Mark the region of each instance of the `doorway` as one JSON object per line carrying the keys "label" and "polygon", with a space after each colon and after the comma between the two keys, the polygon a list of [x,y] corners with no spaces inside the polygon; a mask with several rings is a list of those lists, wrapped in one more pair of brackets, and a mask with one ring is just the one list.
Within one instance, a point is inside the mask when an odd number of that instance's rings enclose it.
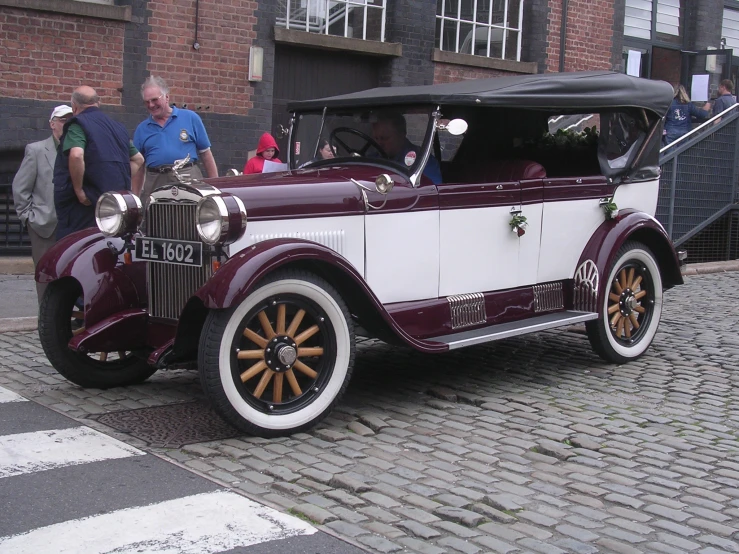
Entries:
{"label": "doorway", "polygon": [[280,132],[280,128],[288,129],[290,116],[287,110],[288,102],[332,96],[363,90],[379,86],[379,73],[383,62],[382,58],[358,55],[348,52],[330,51],[289,46],[277,44],[275,55],[275,76],[272,112],[272,133],[277,141],[280,152],[286,152],[288,136]]}
{"label": "doorway", "polygon": [[681,51],[676,49],[671,49],[653,46],[652,50],[651,79],[658,80],[663,80],[673,85],[679,84],[681,81],[682,58]]}

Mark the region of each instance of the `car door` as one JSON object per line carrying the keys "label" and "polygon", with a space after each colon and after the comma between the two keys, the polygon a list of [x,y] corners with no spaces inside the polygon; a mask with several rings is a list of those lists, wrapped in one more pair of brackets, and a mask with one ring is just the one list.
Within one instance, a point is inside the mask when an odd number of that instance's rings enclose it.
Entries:
{"label": "car door", "polygon": [[[394,174],[395,187],[385,196],[375,192],[366,191],[368,207],[365,217],[365,279],[382,304],[436,298],[438,294],[439,272],[439,212],[436,188],[431,183],[417,188],[412,187],[405,177]],[[371,179],[362,183],[372,189],[375,185]]]}
{"label": "car door", "polygon": [[521,211],[521,188],[518,180],[508,182],[480,184],[446,184],[438,186],[439,196],[440,259],[439,278],[439,296],[447,296],[474,293],[516,287],[519,283],[519,244],[521,240],[509,224],[513,213]]}
{"label": "car door", "polygon": [[547,282],[572,278],[582,252],[594,232],[604,222],[604,213],[599,203],[601,198],[606,198],[613,194],[614,187],[608,184],[605,177],[599,176],[576,177],[544,179],[541,245],[538,269],[538,282]]}

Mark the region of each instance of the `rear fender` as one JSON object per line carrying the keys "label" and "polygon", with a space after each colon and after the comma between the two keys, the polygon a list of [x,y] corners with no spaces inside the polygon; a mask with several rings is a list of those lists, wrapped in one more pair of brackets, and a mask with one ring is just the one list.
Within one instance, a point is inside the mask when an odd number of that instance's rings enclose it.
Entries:
{"label": "rear fender", "polygon": [[122,239],[106,238],[95,229],[88,229],[68,236],[59,241],[42,257],[36,269],[36,281],[43,283],[49,283],[61,279],[72,278],[79,282],[83,291],[86,328],[110,316],[127,309],[140,308],[146,299],[145,274],[145,262],[135,262],[129,265],[124,265],[122,257],[115,254],[113,248],[119,251],[123,244]]}
{"label": "rear fender", "polygon": [[[403,343],[423,351],[445,351],[447,346],[434,344],[413,338],[400,327],[387,312],[363,278],[347,260],[329,248],[313,242],[297,239],[283,238],[264,241],[248,247],[233,255],[195,295],[200,302],[191,299],[186,308],[195,315],[202,316],[201,306],[206,309],[226,309],[239,305],[252,291],[261,279],[277,269],[289,268],[299,268],[314,272],[328,280],[342,296],[352,313],[378,336],[387,342]],[[187,332],[181,321],[177,334]]]}
{"label": "rear fender", "polygon": [[[598,299],[603,298],[610,284],[606,282],[609,268],[622,245],[628,240],[640,242],[649,248],[654,255],[659,267],[664,289],[668,289],[676,285],[683,284],[679,261],[673,244],[663,227],[657,220],[642,212],[627,210],[622,210],[615,219],[606,220],[594,233],[583,252],[578,263],[578,267],[587,260],[592,260],[596,265],[599,276]],[[602,303],[598,301],[599,311]]]}

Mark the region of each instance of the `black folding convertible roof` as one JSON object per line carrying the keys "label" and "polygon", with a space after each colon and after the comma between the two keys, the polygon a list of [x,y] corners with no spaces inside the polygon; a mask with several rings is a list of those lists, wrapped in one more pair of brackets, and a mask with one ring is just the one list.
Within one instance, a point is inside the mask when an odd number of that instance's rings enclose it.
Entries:
{"label": "black folding convertible roof", "polygon": [[603,109],[625,107],[642,108],[652,111],[661,117],[665,115],[673,98],[673,87],[665,82],[632,77],[621,73],[602,71],[590,72],[552,73],[473,80],[437,85],[394,87],[381,87],[353,93],[321,99],[293,102],[288,105],[288,111],[301,111],[327,108],[360,107],[373,107],[416,104],[465,105],[542,109]]}

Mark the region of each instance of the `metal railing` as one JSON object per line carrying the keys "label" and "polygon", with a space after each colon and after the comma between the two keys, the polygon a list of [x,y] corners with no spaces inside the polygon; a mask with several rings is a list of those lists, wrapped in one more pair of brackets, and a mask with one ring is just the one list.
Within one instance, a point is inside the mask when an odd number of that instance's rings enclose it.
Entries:
{"label": "metal railing", "polygon": [[[739,105],[735,105],[720,114],[713,117],[687,134],[660,150],[660,164],[661,168],[660,189],[656,217],[664,226],[676,246],[685,246],[692,243],[694,248],[689,253],[690,261],[703,261],[727,259],[732,255],[732,226],[735,219],[733,212],[737,211],[737,183],[739,179]],[[710,240],[697,240],[704,231],[713,233]]]}

